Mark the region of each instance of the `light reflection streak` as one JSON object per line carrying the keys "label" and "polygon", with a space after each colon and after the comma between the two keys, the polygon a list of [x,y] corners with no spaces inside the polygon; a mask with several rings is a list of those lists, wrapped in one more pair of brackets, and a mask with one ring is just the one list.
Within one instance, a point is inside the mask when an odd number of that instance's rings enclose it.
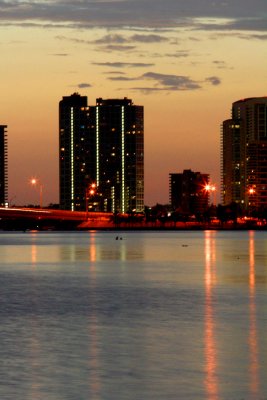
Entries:
{"label": "light reflection streak", "polygon": [[256,313],[255,290],[256,290],[255,283],[255,242],[254,231],[249,232],[249,298],[249,317],[250,321],[249,333],[249,337],[250,363],[250,389],[253,399],[259,399],[259,362],[258,339],[257,328]]}
{"label": "light reflection streak", "polygon": [[36,266],[37,260],[37,247],[35,243],[36,235],[36,233],[31,233],[32,244],[31,247],[31,262],[32,266]]}
{"label": "light reflection streak", "polygon": [[90,302],[91,308],[91,312],[90,317],[88,322],[89,330],[89,360],[88,360],[90,375],[88,381],[90,382],[89,391],[90,397],[96,399],[100,399],[100,380],[98,372],[99,370],[98,338],[98,333],[97,324],[98,326],[96,303],[96,267],[95,263],[97,258],[97,249],[95,241],[95,234],[91,233],[90,237],[89,252],[89,258],[90,262],[89,271]]}
{"label": "light reflection streak", "polygon": [[213,304],[213,295],[212,291],[213,287],[216,283],[216,262],[215,239],[215,232],[206,231],[205,234],[205,362],[206,360],[205,369],[206,374],[205,383],[207,395],[207,398],[211,400],[216,400],[219,398],[218,389],[217,366],[217,355],[215,335],[215,328]]}
{"label": "light reflection streak", "polygon": [[[30,377],[30,399],[40,400],[41,396],[41,385],[39,380],[40,360],[40,338],[38,333],[39,331],[39,322],[37,316],[33,314],[30,320],[30,327],[31,325],[30,334],[30,359],[31,369],[32,373]],[[37,246],[35,242],[36,238],[36,233],[31,231],[31,241],[32,239],[31,252],[32,279],[31,296],[31,300],[32,308],[36,309],[38,304],[37,299],[38,295],[36,285],[36,277],[37,269],[36,271],[37,261]]]}
{"label": "light reflection streak", "polygon": [[33,266],[36,266],[37,260],[37,246],[34,244],[32,244],[31,249],[31,262]]}

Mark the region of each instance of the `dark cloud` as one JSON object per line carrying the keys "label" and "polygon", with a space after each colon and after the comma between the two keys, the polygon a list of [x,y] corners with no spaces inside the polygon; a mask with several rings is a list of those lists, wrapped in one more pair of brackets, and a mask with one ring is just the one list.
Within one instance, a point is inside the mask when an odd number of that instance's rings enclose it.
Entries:
{"label": "dark cloud", "polygon": [[137,47],[133,46],[119,45],[107,45],[95,50],[104,51],[102,50],[109,51],[119,51],[121,52],[134,50]]}
{"label": "dark cloud", "polygon": [[71,38],[61,35],[57,35],[55,38],[55,39],[63,41],[67,41],[79,44],[92,44],[92,41],[81,39],[75,38]]}
{"label": "dark cloud", "polygon": [[219,69],[224,69],[228,68],[226,63],[223,61],[219,60],[215,60],[214,62],[213,60],[213,64]]}
{"label": "dark cloud", "polygon": [[92,87],[92,85],[88,83],[81,83],[76,86],[81,89],[83,88],[87,88]]}
{"label": "dark cloud", "polygon": [[[150,94],[156,92],[168,91],[172,91],[172,89],[160,88],[143,87],[133,87],[131,88],[130,89],[130,90],[139,91],[143,93],[144,94]],[[120,90],[124,90],[126,89],[122,89]]]}
{"label": "dark cloud", "polygon": [[105,72],[104,73],[104,74],[109,75],[125,75],[125,72],[121,71],[107,71]]}
{"label": "dark cloud", "polygon": [[130,81],[137,80],[140,78],[132,78],[124,76],[115,76],[113,77],[109,77],[108,79],[112,81]]}
{"label": "dark cloud", "polygon": [[180,51],[181,52],[172,53],[168,53],[164,54],[164,57],[182,58],[185,58],[189,56],[189,53],[188,52]]}
{"label": "dark cloud", "polygon": [[255,40],[266,41],[267,39],[267,34],[245,34],[239,33],[235,35],[237,38],[245,40]]}
{"label": "dark cloud", "polygon": [[136,88],[136,90],[141,89],[139,90],[162,91],[172,91],[189,90],[193,90],[200,89],[201,87],[200,83],[186,76],[175,75],[150,72],[148,72],[138,77],[133,77],[117,76],[107,78],[113,81],[134,81],[138,80],[149,81],[154,81],[155,86],[151,88],[145,87],[147,88]]}
{"label": "dark cloud", "polygon": [[266,41],[267,39],[267,34],[261,33],[255,34],[257,33],[246,33],[235,31],[234,33],[233,31],[227,32],[228,31],[225,31],[221,32],[217,32],[214,34],[213,32],[209,39],[216,40],[226,37],[229,37],[242,40],[247,40],[252,41],[250,40],[259,41]]}
{"label": "dark cloud", "polygon": [[176,75],[170,74],[164,74],[152,72],[148,72],[138,77],[116,76],[107,78],[112,81],[118,81],[125,82],[141,80],[144,81],[152,81],[155,85],[151,87],[146,86],[144,87],[139,87],[131,88],[131,90],[139,90],[147,93],[159,91],[189,91],[201,89],[203,87],[203,83],[209,83],[215,86],[222,84],[220,78],[215,76],[207,77],[202,83],[191,78],[187,76]]}
{"label": "dark cloud", "polygon": [[81,44],[90,45],[97,45],[96,51],[105,51],[109,52],[116,51],[122,52],[135,50],[136,46],[132,43],[159,43],[168,41],[170,40],[160,35],[152,34],[137,34],[129,36],[125,36],[121,34],[107,34],[100,38],[95,40],[87,40],[70,37],[68,37],[61,35],[57,35],[55,39],[65,41]]}
{"label": "dark cloud", "polygon": [[210,83],[214,86],[220,85],[221,83],[221,82],[220,78],[216,77],[217,76],[214,76],[206,78],[206,80],[205,81]]}
{"label": "dark cloud", "polygon": [[127,37],[126,39],[123,35],[117,34],[109,34],[107,35],[106,35],[101,38],[94,41],[93,42],[93,43],[98,44],[124,44],[128,42]]}
{"label": "dark cloud", "polygon": [[[32,23],[37,24],[31,26],[40,26],[40,24],[53,27],[89,28],[96,27],[128,27],[151,28],[186,27],[208,30],[234,30],[267,31],[267,25],[266,0],[182,0],[105,0],[101,1],[91,0],[55,0],[51,1],[37,0],[12,0],[8,1],[0,0],[0,22],[7,24],[18,23],[23,26],[28,26]],[[141,37],[137,36],[136,41],[154,40],[153,36]]]}
{"label": "dark cloud", "polygon": [[108,67],[117,68],[129,68],[136,67],[134,68],[145,67],[149,67],[154,65],[155,64],[147,63],[137,63],[119,62],[95,62],[91,64],[95,65]]}
{"label": "dark cloud", "polygon": [[150,72],[146,72],[141,78],[151,80],[163,86],[163,89],[161,86],[160,90],[164,89],[165,90],[191,90],[200,89],[201,87],[199,83],[186,76],[173,75],[169,74],[165,74]]}
{"label": "dark cloud", "polygon": [[166,42],[170,40],[161,35],[151,34],[146,35],[144,34],[136,34],[132,36],[131,35],[130,40],[134,42],[145,43],[155,43]]}
{"label": "dark cloud", "polygon": [[52,56],[63,57],[69,56],[69,54],[65,53],[54,53],[56,54],[52,54]]}

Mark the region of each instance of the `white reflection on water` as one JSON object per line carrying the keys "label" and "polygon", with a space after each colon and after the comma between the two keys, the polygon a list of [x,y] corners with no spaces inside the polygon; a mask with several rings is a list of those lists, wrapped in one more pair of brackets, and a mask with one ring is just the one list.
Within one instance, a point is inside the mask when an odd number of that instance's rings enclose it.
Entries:
{"label": "white reflection on water", "polygon": [[215,333],[215,322],[213,306],[213,288],[216,284],[216,256],[215,237],[216,233],[211,231],[206,231],[205,234],[205,348],[206,376],[205,383],[206,385],[207,399],[214,400],[218,399],[218,389],[217,366],[216,334]]}
{"label": "white reflection on water", "polygon": [[249,373],[250,377],[250,388],[251,394],[253,399],[259,399],[259,364],[258,343],[257,324],[256,315],[255,286],[255,234],[252,230],[249,234],[249,317],[250,321],[249,334],[250,365],[250,369]]}

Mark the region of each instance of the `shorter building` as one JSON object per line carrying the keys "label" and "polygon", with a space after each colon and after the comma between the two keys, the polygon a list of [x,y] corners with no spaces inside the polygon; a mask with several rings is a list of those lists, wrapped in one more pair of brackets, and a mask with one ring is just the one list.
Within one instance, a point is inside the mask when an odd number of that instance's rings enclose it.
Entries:
{"label": "shorter building", "polygon": [[7,204],[8,198],[8,193],[7,172],[7,126],[5,125],[0,125],[0,206],[4,206]]}
{"label": "shorter building", "polygon": [[189,214],[193,215],[197,214],[201,214],[206,211],[209,205],[209,190],[207,190],[207,186],[209,183],[209,175],[198,172],[194,172],[190,170],[184,170],[183,173],[169,173],[169,187],[170,203],[173,209],[180,212]]}

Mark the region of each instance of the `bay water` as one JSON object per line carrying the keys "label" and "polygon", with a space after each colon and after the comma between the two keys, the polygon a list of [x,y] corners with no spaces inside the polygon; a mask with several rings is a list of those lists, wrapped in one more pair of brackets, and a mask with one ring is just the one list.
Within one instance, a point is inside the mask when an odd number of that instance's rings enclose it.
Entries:
{"label": "bay water", "polygon": [[146,231],[110,232],[91,231],[87,232],[0,232],[0,399],[7,400],[188,400],[266,400],[267,394],[267,232],[253,231]]}

